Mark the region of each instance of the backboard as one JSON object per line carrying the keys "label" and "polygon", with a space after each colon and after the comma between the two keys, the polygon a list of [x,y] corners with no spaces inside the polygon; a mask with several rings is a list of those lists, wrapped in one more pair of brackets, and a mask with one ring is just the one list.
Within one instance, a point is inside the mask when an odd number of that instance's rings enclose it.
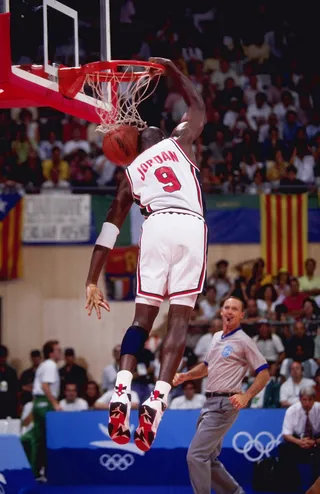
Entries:
{"label": "backboard", "polygon": [[12,64],[18,64],[33,63],[45,65],[45,70],[49,73],[55,73],[51,66],[55,63],[62,63],[68,66],[74,66],[98,60],[111,59],[109,0],[87,0],[83,1],[75,0],[9,0],[2,0],[8,3],[11,16],[11,42]]}
{"label": "backboard", "polygon": [[[95,103],[90,97],[80,94],[71,101],[62,100],[58,90],[57,75],[59,65],[72,67],[99,60],[111,60],[110,23],[110,13],[109,0],[58,0],[0,0],[0,107],[29,106],[52,106],[66,113],[93,121],[100,122],[92,111]],[[5,13],[10,12],[10,22]],[[10,74],[6,65],[10,65]],[[86,107],[88,112],[82,113]]]}

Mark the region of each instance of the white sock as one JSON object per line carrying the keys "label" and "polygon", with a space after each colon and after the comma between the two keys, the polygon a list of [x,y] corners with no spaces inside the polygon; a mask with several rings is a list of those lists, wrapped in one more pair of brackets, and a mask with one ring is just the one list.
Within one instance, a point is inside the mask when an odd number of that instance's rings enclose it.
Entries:
{"label": "white sock", "polygon": [[159,394],[164,394],[164,398],[167,402],[167,398],[169,393],[171,389],[171,385],[169,383],[162,381],[158,380],[155,385],[155,388],[153,388],[161,393]]}
{"label": "white sock", "polygon": [[127,392],[131,390],[131,384],[133,376],[133,375],[130,371],[124,370],[122,370],[118,372],[117,375],[115,386],[119,386],[121,384],[127,388]]}

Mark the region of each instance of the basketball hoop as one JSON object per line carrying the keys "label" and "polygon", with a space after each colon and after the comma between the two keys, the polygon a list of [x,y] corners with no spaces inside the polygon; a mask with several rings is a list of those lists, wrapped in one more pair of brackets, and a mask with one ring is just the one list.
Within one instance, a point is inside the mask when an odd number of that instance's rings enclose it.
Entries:
{"label": "basketball hoop", "polygon": [[137,127],[139,132],[148,126],[142,119],[138,110],[139,105],[154,92],[164,71],[164,67],[160,64],[131,60],[133,61],[115,61],[95,62],[79,67],[70,68],[66,67],[59,67],[58,73],[59,83],[59,90],[65,97],[74,98],[80,91],[91,97],[97,102],[95,108],[100,120],[100,126],[96,129],[105,133],[124,125],[129,125]]}

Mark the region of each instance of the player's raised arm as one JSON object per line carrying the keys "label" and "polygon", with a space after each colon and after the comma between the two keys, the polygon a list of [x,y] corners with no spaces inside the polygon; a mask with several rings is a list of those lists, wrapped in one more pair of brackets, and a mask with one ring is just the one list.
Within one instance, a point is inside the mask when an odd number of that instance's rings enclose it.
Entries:
{"label": "player's raised arm", "polygon": [[120,230],[129,211],[133,203],[133,199],[130,186],[127,180],[124,178],[120,185],[115,198],[112,203],[110,209],[107,214],[106,220],[103,224],[99,237],[97,239],[92,255],[88,274],[86,282],[86,308],[90,316],[94,307],[100,320],[101,317],[100,306],[109,312],[110,309],[109,304],[103,296],[102,292],[97,285],[100,274],[106,262],[109,251],[113,249],[115,243]]}
{"label": "player's raised arm", "polygon": [[150,62],[161,64],[165,67],[165,71],[166,75],[172,78],[176,89],[183,97],[188,106],[188,109],[182,120],[184,124],[181,128],[178,125],[176,136],[180,135],[182,130],[184,134],[188,134],[187,138],[192,142],[199,137],[203,129],[206,114],[205,111],[205,105],[202,97],[188,77],[181,72],[171,60],[157,57],[150,58]]}

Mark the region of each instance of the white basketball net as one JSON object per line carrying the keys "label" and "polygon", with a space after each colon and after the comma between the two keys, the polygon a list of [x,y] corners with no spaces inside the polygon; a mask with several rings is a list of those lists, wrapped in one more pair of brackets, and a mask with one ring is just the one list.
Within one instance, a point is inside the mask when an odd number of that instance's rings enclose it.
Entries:
{"label": "white basketball net", "polygon": [[[142,120],[138,110],[139,105],[145,100],[152,95],[158,85],[162,71],[153,71],[152,78],[149,73],[138,78],[133,79],[134,75],[137,70],[141,71],[141,67],[131,66],[123,66],[123,73],[114,74],[110,76],[111,81],[105,82],[105,71],[91,73],[86,75],[86,79],[83,90],[86,92],[86,86],[90,88],[92,97],[96,100],[96,111],[100,119],[101,125],[96,129],[104,134],[122,125],[129,125],[137,127],[139,131],[147,127],[147,123]],[[129,83],[125,81],[131,73],[132,79]]]}

